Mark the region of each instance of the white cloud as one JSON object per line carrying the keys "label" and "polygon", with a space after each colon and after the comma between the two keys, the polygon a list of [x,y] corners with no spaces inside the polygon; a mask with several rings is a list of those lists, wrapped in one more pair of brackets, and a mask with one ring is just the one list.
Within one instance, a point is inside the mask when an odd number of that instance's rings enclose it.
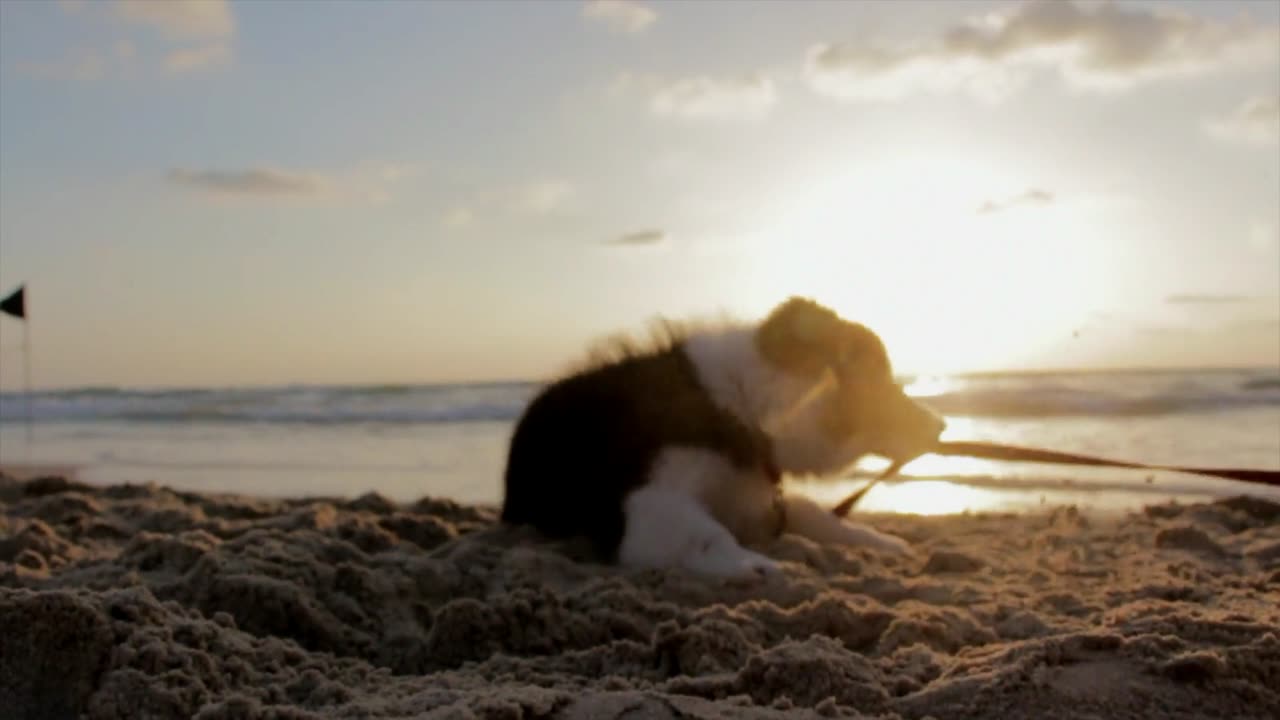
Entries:
{"label": "white cloud", "polygon": [[505,218],[519,218],[522,223],[531,222],[533,218],[550,218],[567,216],[578,210],[580,195],[578,188],[566,179],[545,178],[520,184],[499,185],[487,188],[474,188],[453,198],[441,213],[439,220],[443,226],[453,229],[460,229],[501,220]]}
{"label": "white cloud", "polygon": [[166,71],[176,74],[205,70],[226,64],[231,60],[231,50],[226,44],[214,44],[200,47],[187,48],[175,50],[166,55],[163,63]]}
{"label": "white cloud", "polygon": [[229,3],[225,0],[116,0],[112,10],[116,16],[128,22],[147,25],[171,37],[179,38],[200,37],[213,37],[224,38],[235,34],[235,24]]}
{"label": "white cloud", "polygon": [[[114,42],[109,37],[104,49],[92,48],[81,50],[69,59],[50,62],[26,63],[23,68],[37,76],[64,79],[93,80],[122,73],[136,58],[141,66],[159,68],[171,74],[189,73],[225,65],[231,60],[233,52],[231,42],[236,29],[230,4],[225,0],[115,0],[111,3],[59,0],[58,6],[67,17],[83,22],[100,23],[102,31],[115,36]],[[169,47],[156,49],[141,56],[131,37],[121,37],[122,33],[137,33],[136,28],[147,28],[160,34]]]}
{"label": "white cloud", "polygon": [[663,81],[658,75],[647,73],[640,73],[628,71],[622,71],[615,76],[606,89],[606,95],[612,98],[624,98],[636,93],[652,93],[663,86]]}
{"label": "white cloud", "polygon": [[613,31],[631,33],[641,33],[657,20],[657,13],[650,7],[634,0],[588,0],[581,9],[584,18],[603,23]]}
{"label": "white cloud", "polygon": [[1234,305],[1251,302],[1255,299],[1249,296],[1236,294],[1216,293],[1183,293],[1166,296],[1165,303],[1175,305],[1197,305],[1201,306],[1222,305]]}
{"label": "white cloud", "polygon": [[1093,90],[1122,90],[1157,78],[1204,74],[1228,68],[1274,64],[1280,53],[1280,27],[1240,19],[1231,22],[1191,14],[1167,7],[1128,7],[1112,2],[1088,5],[1067,0],[1032,0],[1004,12],[976,18],[947,29],[939,35],[908,44],[885,46],[863,41],[814,45],[808,53],[803,71],[815,92],[847,100],[885,100],[923,92],[965,92],[995,100],[1019,89],[1036,69],[1055,70],[1071,87]]}
{"label": "white cloud", "polygon": [[1280,95],[1259,95],[1245,100],[1224,115],[1209,119],[1205,124],[1205,129],[1212,136],[1223,141],[1254,145],[1273,145],[1280,141]]}
{"label": "white cloud", "polygon": [[443,216],[442,222],[446,227],[457,229],[463,228],[473,224],[476,218],[474,211],[468,207],[459,206],[452,209]]}
{"label": "white cloud", "polygon": [[69,80],[85,82],[97,80],[105,76],[110,65],[110,57],[95,49],[84,49],[73,53],[65,58],[49,61],[32,61],[20,63],[17,68],[25,73],[34,77],[56,80]]}
{"label": "white cloud", "polygon": [[386,163],[377,166],[374,169],[375,174],[382,180],[388,182],[397,182],[417,175],[422,171],[420,167],[411,164],[399,163]]}
{"label": "white cloud", "polygon": [[125,70],[137,56],[136,47],[129,40],[117,40],[110,49],[84,48],[70,52],[65,58],[49,61],[34,61],[19,63],[19,70],[35,77],[57,80],[68,80],[86,82],[99,80],[113,73]]}
{"label": "white cloud", "polygon": [[1280,247],[1280,224],[1263,221],[1256,221],[1250,225],[1247,240],[1248,244],[1255,252],[1266,253]]}
{"label": "white cloud", "polygon": [[759,118],[768,114],[778,102],[778,95],[774,78],[759,72],[745,75],[716,77],[703,75],[674,79],[664,78],[655,74],[624,71],[615,76],[605,91],[608,98],[622,100],[644,97],[650,112],[659,117],[693,119]]}
{"label": "white cloud", "polygon": [[921,93],[944,93],[963,91],[988,101],[998,101],[1020,89],[1027,80],[1027,73],[1021,69],[965,58],[943,59],[922,51],[900,49],[896,50],[856,44],[818,44],[808,51],[803,71],[811,89],[822,95],[848,101],[890,101]]}
{"label": "white cloud", "polygon": [[650,108],[656,115],[667,117],[700,118],[719,118],[759,117],[768,113],[777,102],[777,94],[773,79],[758,73],[749,76],[725,78],[702,76],[688,77],[658,88],[652,96]]}
{"label": "white cloud", "polygon": [[565,210],[576,195],[576,190],[571,183],[560,180],[541,180],[516,189],[511,205],[515,211],[537,215],[547,215]]}

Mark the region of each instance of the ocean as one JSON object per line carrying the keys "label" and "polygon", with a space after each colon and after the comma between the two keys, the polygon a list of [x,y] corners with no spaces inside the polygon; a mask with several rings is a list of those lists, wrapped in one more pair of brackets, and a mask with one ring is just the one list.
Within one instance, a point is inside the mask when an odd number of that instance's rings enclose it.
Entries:
{"label": "ocean", "polygon": [[[0,465],[72,465],[81,479],[92,483],[155,482],[190,490],[286,496],[351,496],[373,491],[402,502],[430,494],[466,502],[499,503],[506,444],[517,417],[538,387],[528,382],[454,385],[300,386],[262,388],[141,390],[98,388],[37,392],[31,399],[31,442],[26,439],[26,395],[0,392]],[[1280,469],[1280,368],[1262,370],[1024,374],[913,378],[907,390],[949,417],[945,439],[1007,442],[1152,464]],[[1013,511],[1064,503],[1095,510],[1126,509],[1171,499],[1188,501],[1247,493],[1280,500],[1280,489],[1175,473],[1085,468],[925,456],[905,467],[899,480],[879,485],[866,495],[858,510],[933,514],[972,511]],[[825,503],[839,501],[885,463],[871,458],[837,479],[793,481],[796,487]]]}

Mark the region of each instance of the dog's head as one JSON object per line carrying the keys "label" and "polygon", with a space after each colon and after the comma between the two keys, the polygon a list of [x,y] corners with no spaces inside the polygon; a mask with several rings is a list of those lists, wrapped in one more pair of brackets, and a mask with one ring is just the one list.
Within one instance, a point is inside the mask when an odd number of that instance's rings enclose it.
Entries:
{"label": "dog's head", "polygon": [[908,461],[932,447],[946,425],[938,415],[906,395],[893,376],[888,354],[880,338],[867,327],[844,319],[826,307],[806,298],[793,298],[776,307],[756,330],[756,345],[763,359],[789,381],[783,410],[772,431],[782,466],[796,472],[829,472],[843,468],[868,452],[894,460]]}

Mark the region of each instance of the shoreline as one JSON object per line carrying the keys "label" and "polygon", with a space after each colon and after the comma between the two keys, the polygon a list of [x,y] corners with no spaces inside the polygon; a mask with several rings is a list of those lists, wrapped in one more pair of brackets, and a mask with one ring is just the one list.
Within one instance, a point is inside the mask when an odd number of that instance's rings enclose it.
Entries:
{"label": "shoreline", "polygon": [[[1239,494],[1280,503],[1280,488],[1176,473],[1101,468],[1067,468],[1059,476],[962,474],[950,475],[907,474],[878,482],[853,512],[857,514],[948,515],[971,513],[1033,513],[1057,506],[1071,505],[1090,515],[1117,516],[1163,502],[1211,502]],[[78,464],[61,462],[15,463],[0,462],[0,474],[23,481],[45,476],[66,477],[96,488],[131,482],[155,482],[185,492],[239,495],[245,487],[256,487],[261,498],[351,499],[365,493],[378,492],[397,502],[411,502],[423,492],[432,493],[430,473],[400,469],[399,492],[386,492],[379,482],[388,473],[375,467],[344,467],[174,464]],[[879,474],[868,470],[840,478],[823,479],[787,478],[787,487],[828,507],[836,504]],[[438,497],[487,506],[499,506],[501,489],[496,483],[486,489],[474,484],[458,495],[441,486]],[[412,481],[420,473],[424,482]]]}
{"label": "shoreline", "polygon": [[[461,378],[440,380],[413,379],[396,381],[376,380],[305,382],[284,381],[251,383],[229,383],[201,385],[167,384],[148,385],[144,384],[118,385],[73,384],[31,387],[30,394],[53,393],[64,394],[119,391],[145,393],[183,392],[195,390],[234,391],[240,390],[317,389],[341,387],[365,389],[398,388],[494,387],[540,385],[550,381],[551,375],[522,377],[498,376],[490,378]],[[1247,373],[1275,374],[1276,364],[1254,364],[1197,366],[1193,365],[1137,365],[1066,367],[1060,366],[1015,366],[1002,369],[958,369],[949,371],[933,369],[905,369],[895,374],[905,378],[940,377],[961,379],[1002,377],[1025,378],[1053,376],[1142,375],[1163,375],[1192,373],[1213,375]],[[26,388],[0,389],[0,397],[23,398],[28,392]],[[21,416],[12,421],[21,422]]]}
{"label": "shoreline", "polygon": [[67,463],[6,463],[0,462],[0,476],[5,476],[11,479],[26,481],[41,477],[61,477],[71,480],[76,480],[80,475],[81,467]]}
{"label": "shoreline", "polygon": [[901,559],[783,537],[762,549],[785,565],[783,577],[753,585],[717,582],[676,573],[630,570],[591,563],[573,543],[553,543],[495,523],[494,509],[428,497],[400,504],[375,494],[333,499],[270,498],[177,491],[156,484],[99,486],[49,478],[26,482],[0,477],[0,634],[17,653],[0,652],[0,706],[17,708],[16,718],[82,713],[87,717],[313,718],[344,717],[750,718],[799,717],[959,718],[1155,716],[1175,718],[1259,718],[1280,715],[1280,504],[1250,497],[1189,505],[1159,504],[1117,519],[1096,518],[1067,506],[1026,514],[982,513],[943,516],[865,515],[864,519],[910,540],[917,556]]}

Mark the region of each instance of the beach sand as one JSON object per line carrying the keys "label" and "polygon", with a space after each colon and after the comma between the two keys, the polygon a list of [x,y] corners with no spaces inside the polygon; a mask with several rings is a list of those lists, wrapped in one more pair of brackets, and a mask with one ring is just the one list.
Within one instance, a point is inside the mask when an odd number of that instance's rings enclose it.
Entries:
{"label": "beach sand", "polygon": [[399,506],[381,497],[282,500],[176,492],[156,485],[89,486],[58,478],[14,479],[0,477],[0,706],[9,718],[578,718],[715,718],[891,717],[914,718],[1280,718],[1280,505],[1246,497],[1199,505],[1161,505],[1119,518],[1091,517],[1066,507],[1030,515],[886,516],[867,519],[912,541],[919,556],[902,560],[783,537],[766,549],[787,566],[785,576],[762,584],[728,584],[670,573],[624,570],[582,562],[580,550],[494,524],[495,510],[432,499]]}

